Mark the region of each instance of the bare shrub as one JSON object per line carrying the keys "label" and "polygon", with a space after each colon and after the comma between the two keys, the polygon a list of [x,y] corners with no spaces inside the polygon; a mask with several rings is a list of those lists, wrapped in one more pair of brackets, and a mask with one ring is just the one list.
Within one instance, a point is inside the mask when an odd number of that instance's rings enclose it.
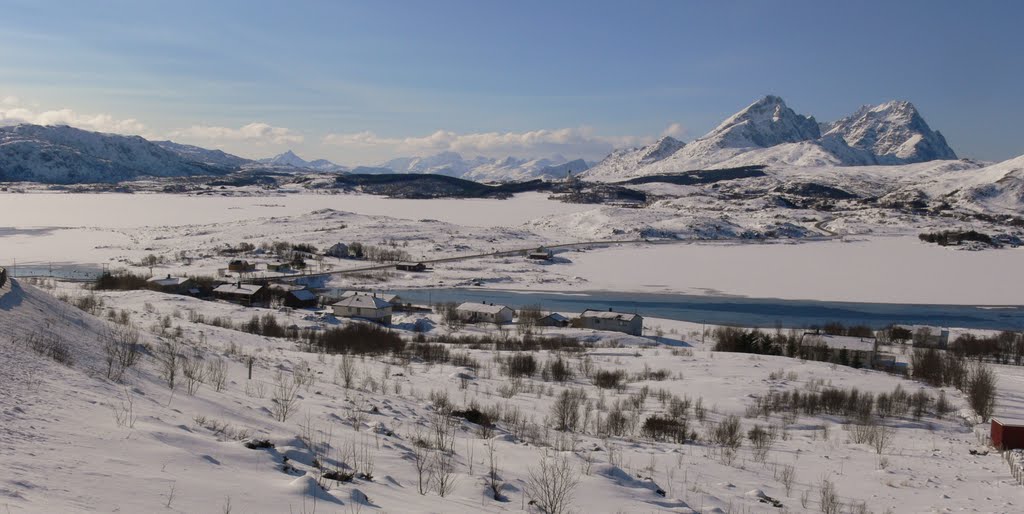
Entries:
{"label": "bare shrub", "polygon": [[834,483],[826,478],[823,478],[820,485],[819,498],[820,509],[823,514],[839,514],[841,510],[842,505]]}
{"label": "bare shrub", "polygon": [[214,358],[207,361],[205,373],[206,382],[217,392],[221,392],[224,388],[226,383],[228,370],[227,363],[224,359],[218,358]]}
{"label": "bare shrub", "polygon": [[137,363],[141,355],[138,329],[130,324],[124,325],[109,325],[104,336],[103,344],[105,360],[107,367],[106,375],[109,380],[120,382],[123,378],[124,374]]}
{"label": "bare shrub", "polygon": [[780,481],[783,485],[786,491],[786,495],[790,496],[792,491],[792,487],[795,481],[796,474],[794,465],[784,465],[780,467],[778,472]]}
{"label": "bare shrub", "polygon": [[991,417],[995,407],[996,387],[997,379],[995,374],[989,366],[979,362],[970,368],[966,381],[966,394],[970,408],[985,422]]}
{"label": "bare shrub", "polygon": [[578,428],[580,417],[580,409],[586,401],[586,393],[581,389],[567,389],[562,391],[551,408],[551,415],[552,423],[555,429],[560,431],[575,432]]}
{"label": "bare shrub", "polygon": [[753,449],[754,457],[757,462],[765,462],[768,454],[772,447],[777,437],[774,429],[764,429],[759,425],[755,425],[755,427],[748,431],[748,438]]}
{"label": "bare shrub", "polygon": [[529,468],[526,489],[528,495],[539,509],[548,514],[562,514],[568,511],[572,503],[574,492],[579,482],[579,474],[576,468],[572,465],[567,457],[551,457],[543,454],[537,468]]}

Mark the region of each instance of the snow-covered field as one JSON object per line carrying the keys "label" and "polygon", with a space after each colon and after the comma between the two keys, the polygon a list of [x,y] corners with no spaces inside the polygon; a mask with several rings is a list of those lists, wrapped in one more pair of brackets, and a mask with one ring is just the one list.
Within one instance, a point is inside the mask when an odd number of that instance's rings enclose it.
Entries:
{"label": "snow-covered field", "polygon": [[[451,347],[477,362],[479,368],[356,357],[354,385],[347,389],[339,372],[341,356],[302,352],[294,343],[191,322],[190,311],[241,322],[256,314],[274,314],[283,325],[310,326],[301,313],[279,313],[144,291],[99,294],[101,315],[113,311],[140,327],[148,349],[121,385],[106,379],[102,345],[108,324],[24,283],[16,282],[0,291],[0,349],[5,360],[0,370],[0,512],[540,512],[529,504],[528,481],[543,457],[566,460],[578,482],[570,503],[573,512],[819,512],[824,480],[832,483],[845,512],[1018,512],[1024,493],[998,454],[972,455],[984,427],[965,426],[959,416],[883,419],[894,435],[879,455],[870,445],[854,443],[847,422],[838,416],[746,417],[755,394],[836,386],[878,393],[898,386],[916,392],[918,384],[881,373],[785,358],[712,352],[702,344],[699,325],[648,319],[648,329],[661,328],[666,335],[659,340],[571,329],[549,329],[547,333],[587,338],[594,347],[581,354],[564,354],[575,376],[563,384],[534,377],[512,381],[502,373],[499,352]],[[704,422],[692,403],[686,414],[699,440],[685,444],[656,442],[640,435],[597,437],[587,428],[574,435],[549,429],[552,405],[564,389],[581,389],[590,403],[585,417],[606,416],[615,403],[633,403],[645,386],[651,393],[634,411],[642,418],[666,411],[659,394],[702,402]],[[438,472],[419,494],[416,438],[429,439],[439,397],[460,409],[473,404],[519,414],[519,423],[500,422],[491,434],[465,421],[457,426],[450,460],[434,450],[426,454],[444,465],[452,484],[442,497],[438,492]],[[160,373],[158,349],[175,335],[190,357],[227,364],[227,381],[218,391],[209,379],[190,396],[183,376],[172,391]],[[744,434],[756,424],[777,427],[777,438],[763,459],[758,459],[746,439],[732,460],[707,435],[729,415],[741,416]],[[597,389],[581,372],[587,360],[593,368],[637,373],[667,369],[666,379],[631,380],[622,391]],[[1000,368],[999,415],[1024,415],[1024,387],[1018,367]],[[291,415],[282,421],[273,417],[278,375],[305,377]],[[67,367],[32,352],[24,344],[30,334],[47,334],[64,343],[74,361]],[[327,468],[373,472],[349,482],[318,481],[314,459]],[[504,484],[500,501],[489,494],[490,447],[494,449],[497,472]],[[247,449],[244,441],[269,439],[274,449]],[[434,315],[428,337],[449,332]],[[58,285],[56,292],[73,296],[84,294],[71,285]],[[495,333],[493,327],[466,327],[461,334]],[[396,318],[397,327],[410,327],[419,314]],[[955,407],[964,406],[959,392],[946,390]],[[252,381],[246,378],[248,355],[255,358]],[[778,509],[758,500],[765,495],[782,503]],[[539,351],[534,355],[542,364],[556,355]],[[502,392],[514,382],[519,392]]]}

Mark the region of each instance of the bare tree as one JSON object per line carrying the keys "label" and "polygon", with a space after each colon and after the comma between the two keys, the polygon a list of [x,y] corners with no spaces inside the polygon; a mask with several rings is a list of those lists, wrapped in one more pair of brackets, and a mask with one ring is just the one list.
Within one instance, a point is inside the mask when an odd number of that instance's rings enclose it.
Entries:
{"label": "bare tree", "polygon": [[356,365],[353,356],[349,353],[345,353],[341,355],[337,370],[338,375],[341,379],[342,383],[346,389],[350,389],[354,383],[356,372]]}
{"label": "bare tree", "polygon": [[182,358],[182,345],[177,339],[170,339],[163,342],[158,350],[157,361],[159,365],[158,371],[160,376],[165,382],[169,388],[173,390],[176,386],[180,365]]}
{"label": "bare tree", "polygon": [[201,355],[198,350],[194,350],[190,355],[183,355],[181,358],[181,369],[182,375],[185,380],[187,394],[191,396],[195,394],[205,377],[205,370]]}
{"label": "bare tree", "polygon": [[567,389],[562,391],[551,408],[551,417],[555,430],[573,432],[578,428],[580,417],[580,407],[586,402],[586,393],[581,389]]}
{"label": "bare tree", "polygon": [[895,434],[895,429],[884,425],[879,425],[874,428],[872,436],[871,444],[878,455],[882,455],[892,444]]}
{"label": "bare tree", "polygon": [[574,492],[579,482],[579,475],[577,470],[566,457],[553,457],[543,454],[537,468],[528,469],[527,488],[527,493],[537,507],[547,514],[562,514],[568,511],[573,499]]}
{"label": "bare tree", "polygon": [[505,485],[500,476],[499,462],[496,453],[495,441],[492,440],[488,442],[488,473],[486,479],[487,485],[490,490],[494,500],[500,501],[504,498],[502,494]]}
{"label": "bare tree", "polygon": [[425,496],[429,484],[433,478],[433,459],[427,442],[423,439],[422,434],[418,432],[414,438],[411,453],[412,459],[417,472],[418,480],[418,493]]}
{"label": "bare tree", "polygon": [[448,495],[453,490],[455,483],[457,477],[455,473],[455,463],[452,453],[441,450],[435,451],[434,466],[434,471],[433,475],[436,488],[439,496],[444,497]]}
{"label": "bare tree", "polygon": [[278,421],[285,422],[294,411],[298,403],[298,394],[301,384],[297,382],[291,377],[287,376],[279,370],[275,376],[275,384],[271,399],[272,403],[271,410],[272,416]]}

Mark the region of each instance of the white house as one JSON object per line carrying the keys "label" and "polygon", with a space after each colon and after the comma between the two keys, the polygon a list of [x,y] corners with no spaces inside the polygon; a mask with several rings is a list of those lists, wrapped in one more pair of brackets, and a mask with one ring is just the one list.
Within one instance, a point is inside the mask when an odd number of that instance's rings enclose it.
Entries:
{"label": "white house", "polygon": [[468,302],[460,305],[455,309],[460,319],[469,322],[507,323],[513,321],[514,312],[511,308],[501,305]]}
{"label": "white house", "polygon": [[610,310],[606,311],[594,310],[588,309],[581,314],[580,319],[580,323],[581,327],[595,330],[612,331],[620,332],[637,336],[642,336],[643,328],[643,317],[638,314],[618,313]]}
{"label": "white house", "polygon": [[336,316],[343,317],[365,319],[381,323],[386,325],[391,323],[392,315],[392,308],[391,304],[384,300],[375,296],[363,294],[357,294],[342,298],[339,302],[333,303],[332,308]]}

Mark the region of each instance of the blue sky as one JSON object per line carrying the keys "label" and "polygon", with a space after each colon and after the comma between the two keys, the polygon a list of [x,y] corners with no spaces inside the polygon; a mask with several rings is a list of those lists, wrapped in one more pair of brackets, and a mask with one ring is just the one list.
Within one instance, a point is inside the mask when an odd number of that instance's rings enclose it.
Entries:
{"label": "blue sky", "polygon": [[468,155],[561,155],[598,159],[612,147],[644,143],[666,133],[688,141],[705,133],[729,115],[768,93],[780,95],[798,112],[831,121],[863,104],[909,99],[962,156],[998,161],[1024,153],[1024,43],[1018,34],[1024,15],[1024,1],[795,2],[698,2],[448,2],[64,2],[0,1],[0,119],[69,124],[221,148],[249,157],[265,157],[292,147],[305,158],[325,157],[343,163],[375,163],[394,156],[456,150]]}

